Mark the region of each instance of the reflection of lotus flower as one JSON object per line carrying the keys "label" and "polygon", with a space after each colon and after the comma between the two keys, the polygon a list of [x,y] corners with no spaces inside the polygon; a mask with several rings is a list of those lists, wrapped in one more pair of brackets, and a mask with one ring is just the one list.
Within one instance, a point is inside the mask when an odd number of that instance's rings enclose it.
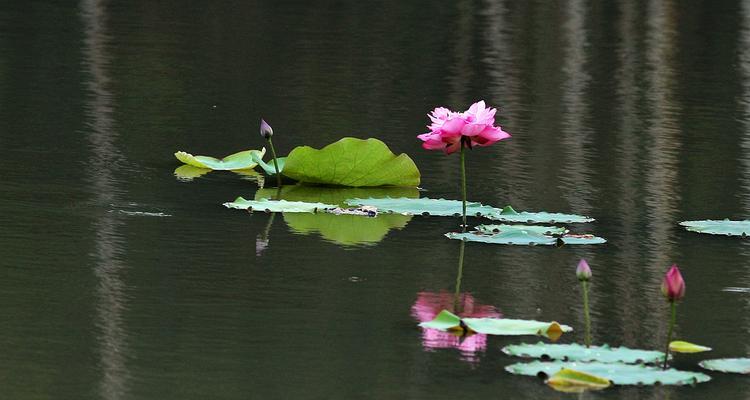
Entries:
{"label": "reflection of lotus flower", "polygon": [[483,146],[488,146],[496,142],[512,136],[498,127],[494,127],[496,108],[487,108],[484,101],[475,102],[467,111],[461,113],[455,112],[443,107],[435,108],[429,116],[431,123],[429,132],[418,136],[423,142],[423,148],[430,150],[443,150],[447,155],[459,151],[463,142],[464,147]]}
{"label": "reflection of lotus flower", "polygon": [[[467,361],[476,361],[475,352],[486,350],[487,342],[487,336],[483,334],[475,334],[461,337],[454,333],[424,328],[423,333],[423,346],[426,350],[445,348],[456,348],[460,350]],[[455,297],[453,293],[443,292],[438,293],[426,292],[419,292],[415,303],[412,308],[412,315],[420,322],[427,322],[433,320],[438,313],[444,309],[453,310]],[[457,313],[460,317],[489,318],[497,318],[502,316],[493,306],[476,304],[473,296],[467,293],[459,294],[459,309]]]}
{"label": "reflection of lotus flower", "polygon": [[263,235],[258,235],[256,238],[256,256],[261,256],[263,252],[268,246],[269,242],[268,238],[264,238]]}
{"label": "reflection of lotus flower", "polygon": [[681,300],[685,294],[685,283],[676,264],[674,264],[668,271],[665,276],[662,283],[661,288],[662,293],[665,295],[670,302]]}

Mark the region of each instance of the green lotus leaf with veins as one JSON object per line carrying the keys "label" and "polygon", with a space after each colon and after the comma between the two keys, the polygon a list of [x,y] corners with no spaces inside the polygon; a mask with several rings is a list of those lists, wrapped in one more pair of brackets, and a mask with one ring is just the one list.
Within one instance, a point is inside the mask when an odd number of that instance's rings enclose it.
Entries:
{"label": "green lotus leaf with veins", "polygon": [[347,137],[319,149],[315,149],[308,146],[295,147],[286,158],[283,174],[288,177],[304,183],[358,187],[391,186],[400,186],[417,187],[420,182],[420,172],[410,157],[405,154],[396,156],[383,141],[372,138],[366,140]]}

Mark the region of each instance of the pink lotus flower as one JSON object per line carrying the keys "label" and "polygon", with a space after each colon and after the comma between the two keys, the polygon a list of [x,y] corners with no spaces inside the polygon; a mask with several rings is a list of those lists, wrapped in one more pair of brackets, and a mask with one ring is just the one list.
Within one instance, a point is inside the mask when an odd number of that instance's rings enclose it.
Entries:
{"label": "pink lotus flower", "polygon": [[[454,294],[446,292],[435,293],[431,292],[419,292],[415,303],[412,307],[412,315],[420,322],[427,322],[433,320],[438,313],[444,309],[455,311],[458,316],[480,318],[485,317],[498,318],[502,316],[493,306],[476,304],[474,299],[469,293],[459,294],[459,310],[454,310]],[[441,331],[427,328],[423,328],[422,339],[424,349],[429,350],[448,348],[455,348],[460,350],[464,360],[471,362],[477,361],[476,353],[485,350],[487,346],[487,335],[481,334],[475,334],[463,337],[454,333]]]}
{"label": "pink lotus flower", "polygon": [[500,126],[494,127],[496,108],[487,108],[484,101],[475,102],[467,111],[461,113],[455,112],[443,107],[436,108],[428,115],[432,123],[428,127],[431,131],[417,136],[424,142],[422,146],[428,150],[443,150],[447,155],[460,150],[462,145],[469,148],[475,146],[488,146],[496,142],[511,137],[509,133],[503,131]]}
{"label": "pink lotus flower", "polygon": [[661,290],[664,295],[670,302],[679,301],[684,297],[686,288],[684,281],[677,265],[673,264],[666,274],[661,286]]}

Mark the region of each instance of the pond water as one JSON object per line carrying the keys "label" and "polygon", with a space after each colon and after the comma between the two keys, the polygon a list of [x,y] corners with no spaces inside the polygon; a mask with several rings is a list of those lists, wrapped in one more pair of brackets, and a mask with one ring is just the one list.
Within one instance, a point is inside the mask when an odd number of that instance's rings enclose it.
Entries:
{"label": "pond water", "polygon": [[[301,143],[319,147],[344,136],[379,137],[398,153],[409,153],[422,172],[422,196],[460,198],[459,158],[422,150],[416,135],[426,131],[427,113],[438,104],[461,110],[480,98],[499,108],[498,121],[514,138],[468,154],[468,188],[472,200],[519,210],[567,212],[593,216],[596,222],[570,227],[609,239],[601,246],[532,247],[467,244],[460,291],[462,305],[470,314],[560,321],[578,328],[561,341],[582,341],[582,308],[574,268],[583,256],[594,269],[591,298],[595,342],[661,350],[666,335],[668,307],[658,290],[662,276],[672,262],[681,265],[688,294],[679,307],[677,337],[715,348],[709,355],[679,356],[675,366],[696,371],[700,359],[748,355],[750,293],[726,288],[750,288],[750,241],[689,233],[676,224],[682,220],[750,217],[750,3],[737,1],[535,1],[249,2],[5,1],[0,9],[0,316],[0,395],[12,399],[463,398],[565,398],[533,378],[510,376],[503,367],[517,361],[501,353],[502,345],[539,340],[477,336],[463,342],[420,329],[416,324],[453,302],[460,244],[442,235],[458,228],[459,219],[431,217],[396,218],[374,226],[322,215],[305,219],[225,209],[221,204],[238,196],[255,197],[256,178],[218,171],[185,182],[174,175],[176,150],[218,156],[264,145],[257,131],[261,116],[273,124],[277,149],[284,154]],[[714,380],[696,387],[616,388],[584,396],[592,398],[741,398],[750,394],[750,379],[739,375],[711,374]]]}

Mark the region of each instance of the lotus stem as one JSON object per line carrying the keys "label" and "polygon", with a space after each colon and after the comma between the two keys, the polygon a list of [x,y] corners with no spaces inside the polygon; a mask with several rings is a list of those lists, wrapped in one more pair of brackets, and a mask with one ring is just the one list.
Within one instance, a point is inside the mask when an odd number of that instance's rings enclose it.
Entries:
{"label": "lotus stem", "polygon": [[465,148],[463,144],[463,136],[461,142],[460,158],[461,166],[461,171],[462,193],[462,215],[463,219],[462,230],[464,232],[466,231],[467,223],[466,217],[467,203],[466,177],[465,168]]}
{"label": "lotus stem", "polygon": [[591,327],[589,307],[588,292],[588,282],[584,280],[581,281],[582,285],[583,297],[584,317],[585,327],[584,338],[584,342],[587,348],[591,346]]}
{"label": "lotus stem", "polygon": [[457,313],[461,312],[463,310],[459,310],[460,300],[461,280],[462,282],[463,267],[465,248],[465,241],[461,240],[460,250],[459,255],[458,269],[455,286],[454,299],[454,312]]}
{"label": "lotus stem", "polygon": [[670,319],[665,354],[663,366],[663,370],[666,370],[670,351],[670,344],[672,340],[673,329],[676,319],[676,301],[670,301],[671,314]]}
{"label": "lotus stem", "polygon": [[282,184],[281,181],[281,177],[277,160],[277,156],[272,142],[272,138],[270,136],[268,139],[269,146],[270,146],[273,158],[273,162],[276,174],[277,183],[277,187],[281,188]]}

